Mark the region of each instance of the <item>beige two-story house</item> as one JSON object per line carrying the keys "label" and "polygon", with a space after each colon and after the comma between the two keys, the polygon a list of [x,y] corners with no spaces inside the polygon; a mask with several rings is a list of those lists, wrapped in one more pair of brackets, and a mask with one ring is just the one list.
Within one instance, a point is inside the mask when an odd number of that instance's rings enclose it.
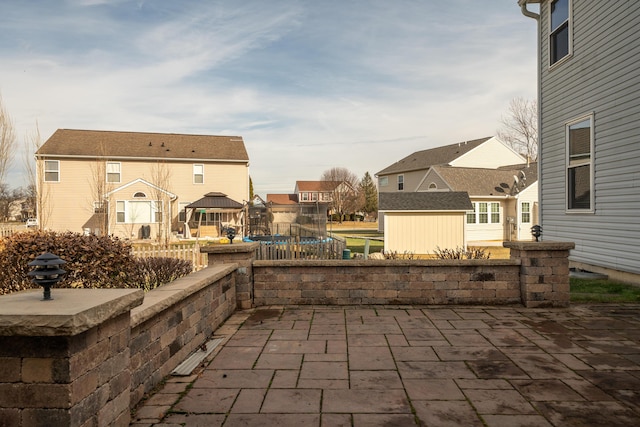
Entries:
{"label": "beige two-story house", "polygon": [[[59,129],[36,151],[38,193],[38,216],[40,227],[51,230],[106,234],[127,238],[165,239],[188,230],[186,208],[212,192],[224,194],[229,200],[241,205],[249,198],[249,160],[242,136],[221,136]],[[208,212],[204,218],[215,217],[216,212]],[[240,215],[227,215],[226,218],[239,218]],[[240,228],[240,224],[221,224]]]}

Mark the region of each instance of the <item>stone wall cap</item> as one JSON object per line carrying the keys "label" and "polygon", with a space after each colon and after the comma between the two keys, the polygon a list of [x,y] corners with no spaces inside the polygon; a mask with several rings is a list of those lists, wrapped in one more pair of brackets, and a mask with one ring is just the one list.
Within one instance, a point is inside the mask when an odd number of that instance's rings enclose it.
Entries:
{"label": "stone wall cap", "polygon": [[42,289],[36,289],[4,295],[0,299],[0,336],[11,336],[15,335],[30,336],[72,336],[77,335],[124,313],[143,303],[144,292],[140,289],[60,289],[52,288],[52,300],[42,301]]}
{"label": "stone wall cap", "polygon": [[199,249],[201,253],[213,253],[217,254],[232,253],[247,253],[255,251],[260,244],[259,242],[237,242],[239,243],[227,244],[214,244],[203,246]]}
{"label": "stone wall cap", "polygon": [[513,241],[511,242],[503,242],[503,247],[513,249],[519,250],[538,251],[561,250],[569,250],[575,248],[575,242],[549,241],[542,241],[538,242],[532,241]]}
{"label": "stone wall cap", "polygon": [[431,259],[425,260],[420,260],[258,260],[253,262],[253,267],[374,267],[397,266],[422,266],[435,267],[470,266],[491,266],[514,265],[521,265],[520,259],[473,259],[453,260]]}

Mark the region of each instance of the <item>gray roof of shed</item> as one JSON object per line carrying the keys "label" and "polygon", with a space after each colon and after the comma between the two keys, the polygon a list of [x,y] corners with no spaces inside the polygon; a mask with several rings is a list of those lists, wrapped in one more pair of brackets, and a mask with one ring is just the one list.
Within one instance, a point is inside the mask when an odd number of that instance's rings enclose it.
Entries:
{"label": "gray roof of shed", "polygon": [[229,198],[225,194],[218,192],[209,192],[202,198],[186,206],[186,208],[201,208],[206,209],[206,208],[229,209],[242,209],[243,205]]}
{"label": "gray roof of shed", "polygon": [[419,192],[401,193],[397,192],[391,193],[379,193],[379,211],[463,211],[474,210],[467,192],[446,192]]}

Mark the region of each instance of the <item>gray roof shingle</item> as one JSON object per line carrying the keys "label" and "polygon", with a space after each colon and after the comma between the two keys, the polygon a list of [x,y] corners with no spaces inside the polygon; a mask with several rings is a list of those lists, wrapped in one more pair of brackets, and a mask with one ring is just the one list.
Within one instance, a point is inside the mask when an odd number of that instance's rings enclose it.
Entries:
{"label": "gray roof shingle", "polygon": [[379,211],[397,211],[401,210],[412,211],[461,211],[474,210],[467,192],[421,192],[401,193],[396,192],[392,193],[379,193]]}
{"label": "gray roof shingle", "polygon": [[[433,171],[438,173],[449,185],[453,191],[465,191],[474,196],[498,196],[513,195],[529,186],[537,181],[537,163],[532,163],[527,166],[526,164],[503,167],[496,169],[472,168],[467,168],[443,166],[434,166]],[[519,176],[517,192],[514,186],[515,180],[513,176]],[[522,179],[521,170],[524,174],[525,180]]]}
{"label": "gray roof shingle", "polygon": [[248,162],[249,158],[242,137],[238,136],[221,136],[131,132],[59,129],[37,150],[37,155],[54,156],[88,157],[127,158],[215,160]]}
{"label": "gray roof shingle", "polygon": [[376,174],[377,176],[410,171],[426,169],[434,165],[446,165],[490,139],[492,137],[486,137],[477,140],[467,141],[440,147],[415,152],[382,170]]}

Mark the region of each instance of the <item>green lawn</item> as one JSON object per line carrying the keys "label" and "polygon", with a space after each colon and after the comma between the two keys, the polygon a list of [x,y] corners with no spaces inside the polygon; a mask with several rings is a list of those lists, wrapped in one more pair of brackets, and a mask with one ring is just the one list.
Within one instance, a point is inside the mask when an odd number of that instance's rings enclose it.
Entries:
{"label": "green lawn", "polygon": [[571,301],[577,303],[600,302],[612,302],[619,303],[623,302],[634,303],[640,302],[640,287],[632,285],[620,283],[611,280],[597,279],[585,279],[571,278],[570,283]]}
{"label": "green lawn", "polygon": [[[354,230],[339,230],[338,232],[334,231],[332,234],[340,237],[346,239],[346,247],[351,250],[352,253],[364,253],[365,242],[365,238],[370,237],[378,237],[380,238],[384,235],[376,230],[370,229],[356,229]],[[382,240],[377,240],[369,239],[369,253],[379,252],[383,250],[384,246]]]}

